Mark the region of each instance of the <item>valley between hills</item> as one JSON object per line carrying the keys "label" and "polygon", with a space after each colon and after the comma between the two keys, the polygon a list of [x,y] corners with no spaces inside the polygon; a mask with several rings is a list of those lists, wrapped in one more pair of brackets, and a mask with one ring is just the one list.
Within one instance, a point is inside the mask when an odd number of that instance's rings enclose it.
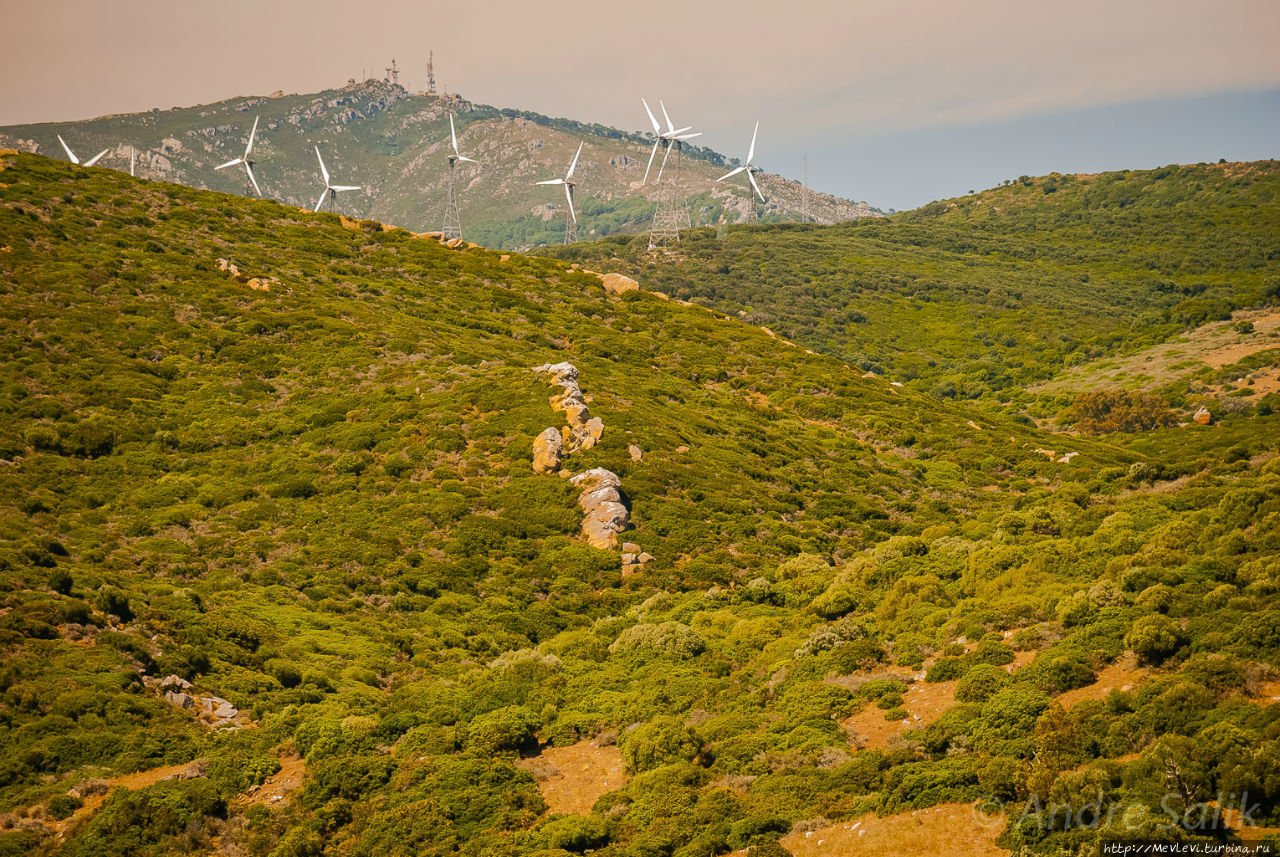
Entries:
{"label": "valley between hills", "polygon": [[9,150],[0,153],[0,348],[0,855],[454,855],[680,857],[942,853],[976,855],[1099,853],[1103,843],[1280,844],[1280,408],[1273,381],[1280,358],[1280,171],[1275,162],[1180,166],[1088,176],[1035,176],[910,212],[827,225],[791,223],[691,228],[669,254],[649,255],[644,237],[620,233],[527,256],[395,227],[403,218],[313,213],[304,198],[285,205]]}

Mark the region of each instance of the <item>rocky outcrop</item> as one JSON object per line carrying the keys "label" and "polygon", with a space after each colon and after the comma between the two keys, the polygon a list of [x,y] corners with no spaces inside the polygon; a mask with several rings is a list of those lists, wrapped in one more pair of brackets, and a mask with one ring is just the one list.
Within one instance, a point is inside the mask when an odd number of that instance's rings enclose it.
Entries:
{"label": "rocky outcrop", "polygon": [[551,382],[562,388],[562,393],[549,399],[554,410],[564,412],[568,425],[562,430],[563,456],[581,450],[590,449],[598,442],[604,431],[604,425],[601,419],[592,417],[578,382],[577,368],[568,362],[547,364],[537,367],[534,371],[551,376]]}
{"label": "rocky outcrop", "polygon": [[[538,366],[534,371],[549,376],[551,382],[561,388],[561,392],[549,398],[552,408],[565,414],[567,425],[560,429],[548,427],[533,442],[533,471],[540,474],[559,472],[563,475],[569,474],[560,470],[562,460],[575,452],[592,448],[602,436],[605,424],[599,417],[592,417],[578,381],[578,369],[568,362]],[[571,478],[571,482],[584,488],[577,502],[585,512],[581,532],[592,547],[611,549],[618,547],[618,534],[629,527],[629,511],[623,501],[620,478],[614,472],[601,468],[594,468]]]}
{"label": "rocky outcrop", "polygon": [[641,550],[639,545],[628,542],[622,544],[622,576],[625,577],[643,570],[644,566],[655,558],[652,555]]}
{"label": "rocky outcrop", "polygon": [[602,276],[602,283],[607,294],[618,295],[631,291],[639,290],[639,285],[637,281],[629,277],[620,274],[610,273]]}
{"label": "rocky outcrop", "polygon": [[585,488],[578,501],[585,513],[581,530],[591,546],[604,549],[616,548],[618,544],[618,535],[628,527],[629,513],[622,501],[620,478],[615,474],[603,468],[594,468],[571,478],[571,482]]}
{"label": "rocky outcrop", "polygon": [[1203,425],[1208,425],[1212,424],[1213,420],[1211,413],[1206,407],[1201,406],[1193,416],[1193,421],[1198,424]]}
{"label": "rocky outcrop", "polygon": [[549,426],[535,440],[533,444],[533,471],[538,474],[556,473],[560,468],[562,449],[562,438],[560,430]]}
{"label": "rocky outcrop", "polygon": [[231,702],[220,697],[196,695],[192,683],[176,675],[170,675],[162,679],[144,678],[144,684],[156,690],[166,702],[178,708],[188,711],[201,718],[215,728],[242,728],[246,719],[242,714]]}

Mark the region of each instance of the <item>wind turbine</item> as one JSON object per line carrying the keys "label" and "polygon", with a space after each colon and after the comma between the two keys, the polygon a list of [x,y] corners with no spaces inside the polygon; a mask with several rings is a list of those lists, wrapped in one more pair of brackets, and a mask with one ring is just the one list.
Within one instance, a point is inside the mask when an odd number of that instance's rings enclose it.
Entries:
{"label": "wind turbine", "polygon": [[660,184],[668,157],[673,147],[681,149],[684,142],[703,133],[701,132],[687,133],[693,126],[688,126],[675,130],[663,103],[660,98],[660,106],[665,120],[669,129],[664,133],[668,141],[667,147],[657,180]]}
{"label": "wind turbine", "polygon": [[130,172],[131,177],[135,177],[136,163],[136,149],[131,145]]}
{"label": "wind turbine", "polygon": [[555,179],[536,182],[537,185],[564,185],[567,199],[569,216],[566,220],[566,233],[565,244],[576,242],[576,214],[573,207],[573,191],[574,185],[572,178],[584,143],[581,141],[564,179]]}
{"label": "wind turbine", "polygon": [[78,165],[86,167],[92,166],[110,150],[106,149],[83,163],[77,157],[60,135],[56,135],[59,141],[66,152],[71,162]]}
{"label": "wind turbine", "polygon": [[[758,131],[759,122],[757,120],[746,160],[743,165],[738,167],[716,180],[718,182],[723,181],[745,171],[751,186],[760,199],[761,203],[765,203],[765,199],[753,177],[753,173],[756,168],[752,162]],[[755,209],[754,199],[749,197],[748,221],[754,220]]]}
{"label": "wind turbine", "polygon": [[479,163],[473,159],[460,155],[459,150],[454,123],[453,115],[449,114],[452,147],[454,154],[449,158],[451,166],[455,161]]}
{"label": "wind turbine", "polygon": [[315,148],[325,186],[324,190],[320,196],[313,211],[318,212],[323,204],[327,196],[331,199],[336,199],[336,193],[341,192],[361,189],[361,186],[348,186],[332,185],[330,177],[321,156],[318,144]]}
{"label": "wind turbine", "polygon": [[655,141],[642,183],[647,182],[647,177],[649,173],[658,148],[662,145],[663,141],[676,134],[689,131],[691,126],[679,129],[672,128],[669,117],[667,117],[668,125],[668,131],[663,132],[658,121],[652,112],[646,100],[642,97],[642,102],[654,130]]}
{"label": "wind turbine", "polygon": [[261,198],[261,193],[251,168],[254,162],[250,157],[258,123],[260,117],[255,117],[253,127],[249,136],[244,155],[240,157],[218,166],[214,169],[220,170],[240,164],[244,165],[247,175],[257,195]]}
{"label": "wind turbine", "polygon": [[442,234],[445,240],[461,239],[461,224],[454,180],[454,167],[457,162],[477,163],[475,160],[460,154],[452,112],[449,116],[452,148],[452,154],[448,156],[449,169],[448,180],[448,194],[445,218],[442,230]]}

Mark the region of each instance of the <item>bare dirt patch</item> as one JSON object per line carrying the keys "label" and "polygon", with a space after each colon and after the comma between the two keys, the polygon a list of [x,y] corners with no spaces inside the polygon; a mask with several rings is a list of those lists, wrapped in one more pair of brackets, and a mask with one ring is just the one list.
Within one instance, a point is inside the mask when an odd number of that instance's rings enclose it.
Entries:
{"label": "bare dirt patch", "polygon": [[1280,703],[1280,681],[1273,680],[1260,682],[1255,693],[1252,694],[1252,698],[1264,705],[1276,703]]}
{"label": "bare dirt patch", "polygon": [[1137,666],[1136,656],[1131,653],[1127,653],[1098,673],[1094,683],[1089,685],[1062,693],[1057,697],[1057,701],[1066,709],[1077,703],[1086,700],[1099,700],[1105,698],[1112,690],[1129,691],[1149,675],[1148,671]]}
{"label": "bare dirt patch", "polygon": [[1003,857],[1011,852],[996,846],[995,840],[1005,827],[1003,816],[984,816],[967,804],[944,804],[927,809],[883,817],[870,814],[853,821],[841,822],[821,828],[789,833],[780,843],[796,857],[883,857],[887,855],[947,855],[951,857]]}
{"label": "bare dirt patch", "polygon": [[[869,705],[840,723],[849,737],[850,744],[857,749],[881,749],[908,730],[924,728],[938,719],[943,713],[954,705],[958,681],[924,682],[918,673],[908,684],[907,690],[903,695],[903,707],[907,712],[906,719],[889,721],[884,720],[885,711],[873,705]],[[1036,651],[1029,650],[1015,653],[1015,661],[1004,668],[1011,673],[1024,666],[1034,658]],[[902,680],[900,674],[884,674],[870,677]]]}
{"label": "bare dirt patch", "polygon": [[628,780],[622,758],[616,746],[599,747],[585,740],[567,747],[548,747],[537,756],[518,761],[517,766],[529,771],[538,781],[539,789],[551,813],[588,814],[597,800],[605,794],[622,788]]}
{"label": "bare dirt patch", "polygon": [[248,792],[238,800],[245,805],[258,804],[270,807],[286,805],[292,794],[301,788],[305,775],[305,760],[299,756],[288,756],[280,759],[281,769],[258,786],[251,787]]}

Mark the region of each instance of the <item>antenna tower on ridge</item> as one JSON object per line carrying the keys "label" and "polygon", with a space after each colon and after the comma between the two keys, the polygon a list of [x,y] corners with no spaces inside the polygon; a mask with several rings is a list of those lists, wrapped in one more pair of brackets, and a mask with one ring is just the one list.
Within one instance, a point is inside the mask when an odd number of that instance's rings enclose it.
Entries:
{"label": "antenna tower on ridge", "polygon": [[437,95],[436,82],[433,66],[433,51],[430,51],[427,69],[427,95]]}
{"label": "antenna tower on ridge", "polygon": [[386,81],[394,85],[398,85],[398,77],[399,73],[395,59],[393,58],[389,67],[386,68]]}
{"label": "antenna tower on ridge", "polygon": [[802,221],[806,223],[811,222],[808,178],[807,155],[804,158],[803,184],[802,207]]}

